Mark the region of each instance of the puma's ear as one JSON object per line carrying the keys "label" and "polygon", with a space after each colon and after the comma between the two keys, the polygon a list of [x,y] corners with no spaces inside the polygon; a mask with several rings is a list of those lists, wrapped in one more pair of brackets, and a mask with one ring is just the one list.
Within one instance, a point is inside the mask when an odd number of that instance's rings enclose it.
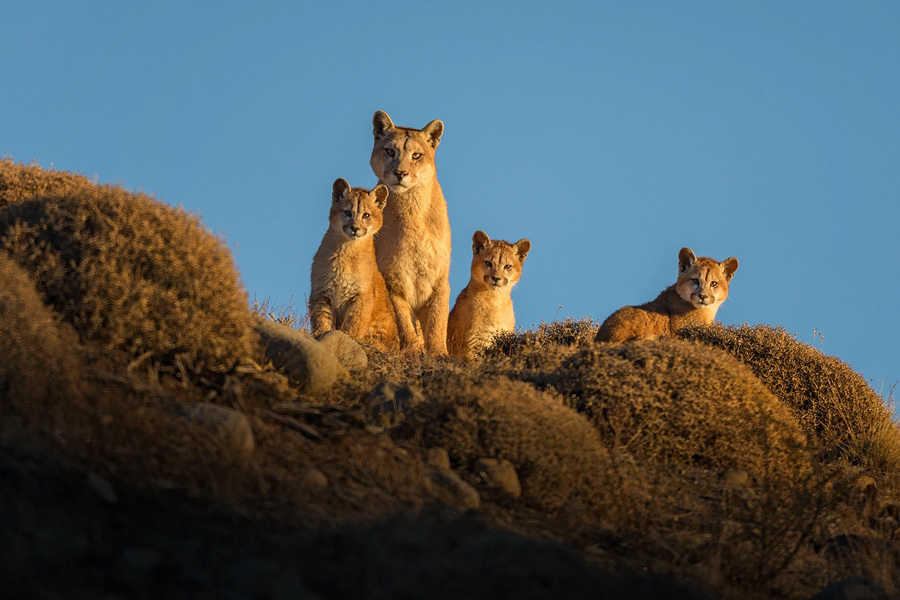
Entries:
{"label": "puma's ear", "polygon": [[389,189],[383,184],[379,184],[372,190],[371,194],[373,195],[376,206],[380,209],[383,210],[386,204],[387,199],[389,194]]}
{"label": "puma's ear", "polygon": [[530,240],[526,239],[520,239],[515,245],[520,261],[524,262],[527,255],[531,248],[531,244]]}
{"label": "puma's ear", "polygon": [[679,262],[679,272],[684,272],[691,268],[696,259],[694,252],[688,247],[683,247],[679,252],[678,256]]}
{"label": "puma's ear", "polygon": [[348,193],[351,189],[349,184],[344,178],[339,178],[334,181],[333,186],[333,191],[332,198],[334,202],[338,201]]}
{"label": "puma's ear", "polygon": [[441,120],[433,120],[420,131],[424,133],[429,137],[429,140],[433,148],[437,147],[444,130],[444,126]]}
{"label": "puma's ear", "polygon": [[729,257],[720,263],[726,276],[726,280],[730,280],[733,276],[739,266],[738,261],[735,257]]}
{"label": "puma's ear", "polygon": [[477,254],[483,250],[491,241],[487,234],[481,230],[477,230],[473,235],[473,254]]}
{"label": "puma's ear", "polygon": [[379,110],[373,115],[373,133],[376,140],[383,136],[388,131],[394,128],[394,125],[387,113]]}

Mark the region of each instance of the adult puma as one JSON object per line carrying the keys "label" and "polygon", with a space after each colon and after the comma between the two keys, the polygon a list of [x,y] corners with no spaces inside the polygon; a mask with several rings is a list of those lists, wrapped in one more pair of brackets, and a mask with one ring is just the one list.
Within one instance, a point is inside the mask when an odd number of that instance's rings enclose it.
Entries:
{"label": "adult puma", "polygon": [[314,258],[311,271],[310,315],[313,334],[317,335],[333,329],[338,329],[357,339],[367,340],[383,349],[397,349],[399,342],[394,314],[383,278],[377,267],[373,235],[382,227],[383,210],[389,193],[385,186],[379,185],[370,191],[364,188],[351,188],[346,180],[339,178],[334,182],[328,229]]}
{"label": "adult puma", "polygon": [[448,349],[450,354],[469,361],[489,344],[496,333],[515,330],[515,319],[511,295],[512,287],[520,280],[523,263],[531,247],[529,239],[521,239],[514,244],[501,240],[491,240],[485,232],[478,230],[473,234],[473,256],[470,281],[459,295],[449,316],[448,329]]}
{"label": "adult puma", "polygon": [[378,111],[373,116],[374,144],[370,164],[380,183],[387,186],[390,191],[382,228],[375,240],[378,265],[384,277],[396,318],[401,346],[408,351],[423,351],[438,355],[447,355],[446,337],[450,295],[449,272],[451,249],[451,236],[446,202],[436,176],[434,155],[444,129],[441,120],[434,120],[421,129],[395,126],[386,112]]}
{"label": "adult puma", "polygon": [[679,274],[675,284],[667,288],[653,301],[637,306],[625,306],[608,317],[599,328],[594,341],[620,343],[633,339],[650,339],[663,335],[669,335],[678,329],[688,325],[712,323],[719,307],[728,296],[729,283],[738,267],[738,259],[731,257],[720,262],[708,257],[696,257],[690,248],[684,247],[679,252]]}

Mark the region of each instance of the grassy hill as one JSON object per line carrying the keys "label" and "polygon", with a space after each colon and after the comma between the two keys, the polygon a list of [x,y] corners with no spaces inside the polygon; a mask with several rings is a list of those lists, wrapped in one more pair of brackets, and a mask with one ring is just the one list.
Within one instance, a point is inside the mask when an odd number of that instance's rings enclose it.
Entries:
{"label": "grassy hill", "polygon": [[[12,597],[151,598],[810,598],[830,583],[852,578],[896,596],[900,591],[900,431],[885,404],[848,365],[798,341],[776,326],[708,327],[685,330],[675,338],[616,346],[591,343],[596,327],[590,319],[557,322],[502,337],[476,362],[388,354],[366,346],[367,368],[341,369],[331,389],[311,397],[267,357],[256,332],[256,319],[224,242],[207,231],[197,216],[115,186],[100,186],[81,176],[3,160],[0,164],[0,543],[0,578]],[[383,382],[395,382],[401,393],[385,403],[373,392]],[[263,317],[297,326],[297,319],[260,311]]]}

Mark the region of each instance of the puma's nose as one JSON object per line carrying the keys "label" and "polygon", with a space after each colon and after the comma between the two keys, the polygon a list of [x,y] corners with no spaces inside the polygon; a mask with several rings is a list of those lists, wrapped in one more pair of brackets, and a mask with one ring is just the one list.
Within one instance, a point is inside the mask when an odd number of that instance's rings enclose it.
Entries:
{"label": "puma's nose", "polygon": [[395,170],[394,173],[398,180],[401,180],[409,174],[409,171]]}
{"label": "puma's nose", "polygon": [[500,277],[496,276],[492,276],[492,279],[494,282],[495,283],[499,282],[501,279]]}

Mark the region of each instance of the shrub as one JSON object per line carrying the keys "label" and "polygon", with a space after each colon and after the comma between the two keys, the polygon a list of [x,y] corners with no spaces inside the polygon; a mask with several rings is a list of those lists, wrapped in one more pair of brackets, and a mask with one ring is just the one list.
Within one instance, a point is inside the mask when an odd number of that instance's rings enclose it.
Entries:
{"label": "shrub", "polygon": [[144,194],[131,193],[119,187],[95,185],[34,166],[18,166],[20,177],[14,177],[16,169],[4,160],[0,185],[0,197],[16,200],[0,211],[0,245],[32,276],[47,303],[71,323],[84,341],[137,356],[146,353],[167,363],[179,354],[197,368],[227,368],[253,351],[255,336],[246,293],[240,283],[230,253],[222,240],[205,230],[197,216],[164,204]]}
{"label": "shrub", "polygon": [[24,165],[15,163],[10,157],[0,159],[0,209],[25,199],[76,194],[85,189],[89,188],[93,185],[89,179],[84,176],[62,171],[46,170],[35,164]]}
{"label": "shrub", "polygon": [[726,326],[712,325],[685,329],[677,334],[684,339],[694,340],[723,349],[747,365],[780,400],[790,407],[806,432],[828,455],[839,456],[853,463],[878,468],[900,470],[900,431],[883,400],[876,394],[861,376],[845,363],[795,339],[782,328],[759,325]]}
{"label": "shrub", "polygon": [[547,510],[557,510],[574,498],[595,509],[602,504],[610,486],[607,477],[609,459],[594,430],[584,418],[565,406],[556,393],[539,391],[529,385],[496,376],[480,376],[469,373],[441,372],[425,378],[422,384],[430,400],[417,407],[416,418],[423,430],[423,441],[429,445],[446,447],[454,464],[468,466],[482,457],[507,459],[515,465],[522,485],[523,498],[531,504]]}
{"label": "shrub", "polygon": [[639,457],[670,463],[720,469],[739,468],[758,476],[773,474],[791,475],[808,468],[804,437],[791,414],[744,365],[725,353],[701,344],[668,339],[619,345],[600,344],[582,349],[563,348],[526,351],[512,359],[497,362],[496,368],[512,377],[557,390],[573,408],[587,415],[608,446],[623,448]]}
{"label": "shrub", "polygon": [[0,399],[0,409],[15,407],[20,415],[47,413],[55,402],[80,394],[80,355],[76,336],[71,329],[61,324],[49,308],[43,304],[33,284],[23,270],[0,251],[0,346]]}
{"label": "shrub", "polygon": [[593,342],[597,329],[590,317],[577,320],[567,317],[565,321],[543,322],[534,330],[526,330],[513,332],[505,331],[497,334],[489,347],[482,352],[486,356],[513,356],[527,348],[538,348],[547,346],[560,345],[583,347],[589,346]]}

